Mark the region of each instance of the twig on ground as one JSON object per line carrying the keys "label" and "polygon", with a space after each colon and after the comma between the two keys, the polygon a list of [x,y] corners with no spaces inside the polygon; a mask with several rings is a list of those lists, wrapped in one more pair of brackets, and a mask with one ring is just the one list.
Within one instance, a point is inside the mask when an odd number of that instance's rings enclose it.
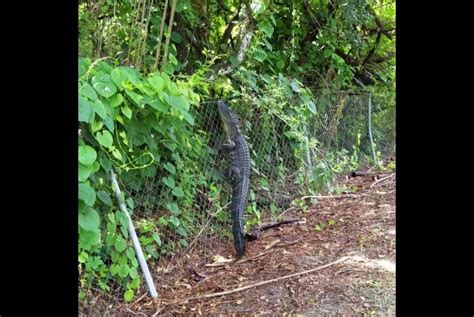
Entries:
{"label": "twig on ground", "polygon": [[320,195],[310,196],[304,196],[300,198],[298,198],[302,200],[314,198],[319,199],[331,199],[350,198],[358,198],[362,195],[348,194],[344,194],[346,195],[330,195],[324,196]]}
{"label": "twig on ground", "polygon": [[296,210],[299,208],[297,207],[291,206],[293,207],[290,207],[284,211],[279,215],[278,215],[276,219],[278,219],[283,216],[286,212]]}
{"label": "twig on ground", "polygon": [[145,313],[141,312],[135,312],[128,308],[125,308],[127,311],[134,315],[140,315],[147,316]]}
{"label": "twig on ground", "polygon": [[386,177],[380,179],[371,184],[370,187],[371,188],[377,184],[381,182],[394,176],[397,173],[394,173]]}
{"label": "twig on ground", "polygon": [[194,300],[214,297],[221,296],[238,292],[242,291],[259,286],[271,283],[298,276],[314,272],[342,262],[347,260],[350,258],[347,256],[345,256],[335,261],[319,267],[296,273],[273,279],[263,281],[234,289],[216,293],[205,294],[200,296],[191,297],[186,299],[171,301],[167,302],[167,304],[178,304],[185,303],[191,300]]}
{"label": "twig on ground", "polygon": [[301,239],[297,239],[296,241],[293,241],[281,244],[278,244],[277,247],[284,247],[288,246],[293,245],[301,241]]}
{"label": "twig on ground", "polygon": [[265,250],[267,250],[271,248],[281,242],[281,240],[280,239],[276,239],[265,247]]}
{"label": "twig on ground", "polygon": [[262,256],[270,252],[275,251],[273,250],[267,250],[255,256],[248,258],[243,258],[232,263],[233,262],[221,263],[215,263],[205,264],[206,267],[217,267],[226,266],[232,264],[239,264],[247,262]]}
{"label": "twig on ground", "polygon": [[129,306],[132,307],[134,307],[137,303],[141,301],[144,297],[148,295],[148,293],[146,293],[144,294],[133,303]]}

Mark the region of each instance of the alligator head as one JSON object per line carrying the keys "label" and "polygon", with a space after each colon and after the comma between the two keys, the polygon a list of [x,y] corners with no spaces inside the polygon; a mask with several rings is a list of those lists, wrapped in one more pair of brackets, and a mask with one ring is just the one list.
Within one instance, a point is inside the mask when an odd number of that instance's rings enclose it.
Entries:
{"label": "alligator head", "polygon": [[224,125],[224,128],[228,137],[231,138],[237,134],[238,133],[240,133],[240,123],[237,117],[222,100],[217,101],[218,109],[222,121]]}

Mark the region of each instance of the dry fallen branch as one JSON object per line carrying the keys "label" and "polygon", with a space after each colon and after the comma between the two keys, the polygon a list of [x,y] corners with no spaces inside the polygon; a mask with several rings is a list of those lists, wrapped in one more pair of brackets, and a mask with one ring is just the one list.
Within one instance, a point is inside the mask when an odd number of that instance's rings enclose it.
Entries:
{"label": "dry fallen branch", "polygon": [[277,247],[285,247],[296,244],[297,243],[301,241],[301,239],[297,239],[297,240],[281,244],[278,244]]}
{"label": "dry fallen branch", "polygon": [[277,215],[277,219],[283,216],[286,212],[299,209],[300,208],[296,207],[292,206],[293,207],[290,207],[282,212],[278,217]]}
{"label": "dry fallen branch", "polygon": [[304,196],[299,199],[303,200],[310,199],[312,198],[321,199],[332,199],[351,198],[358,198],[362,195],[349,194],[346,194],[342,195],[331,195],[323,196],[319,195],[313,196]]}
{"label": "dry fallen branch", "polygon": [[372,187],[381,182],[394,176],[397,173],[394,173],[386,177],[380,179],[370,185],[370,187]]}
{"label": "dry fallen branch", "polygon": [[355,171],[351,173],[351,177],[355,177],[372,176],[377,176],[388,175],[388,173],[379,173],[375,172],[371,173],[367,171],[368,172],[355,172]]}
{"label": "dry fallen branch", "polygon": [[214,293],[206,294],[199,296],[191,297],[186,299],[170,301],[165,304],[182,304],[187,302],[191,300],[195,300],[214,297],[221,296],[238,292],[242,291],[259,286],[275,282],[310,273],[317,271],[347,260],[350,258],[346,256],[335,261],[319,267],[296,273],[277,278],[263,281],[245,286],[226,291]]}
{"label": "dry fallen branch", "polygon": [[275,251],[273,250],[267,250],[255,256],[248,258],[243,258],[232,263],[233,262],[225,262],[215,263],[205,264],[205,266],[210,267],[215,267],[226,266],[232,264],[239,264],[247,262],[260,257],[270,252]]}
{"label": "dry fallen branch", "polygon": [[130,313],[134,315],[140,315],[147,316],[145,313],[141,312],[135,312],[128,308],[125,309]]}
{"label": "dry fallen branch", "polygon": [[130,305],[131,309],[132,308],[137,304],[145,297],[149,294],[148,293],[144,293],[143,295],[138,298],[135,302]]}
{"label": "dry fallen branch", "polygon": [[263,234],[264,230],[270,229],[276,227],[286,224],[302,224],[306,223],[306,219],[302,218],[303,219],[294,219],[278,221],[267,222],[251,228],[248,233],[245,234],[245,237],[249,240],[255,240],[260,238]]}
{"label": "dry fallen branch", "polygon": [[265,250],[267,250],[271,248],[281,242],[281,240],[280,239],[276,239],[265,247]]}

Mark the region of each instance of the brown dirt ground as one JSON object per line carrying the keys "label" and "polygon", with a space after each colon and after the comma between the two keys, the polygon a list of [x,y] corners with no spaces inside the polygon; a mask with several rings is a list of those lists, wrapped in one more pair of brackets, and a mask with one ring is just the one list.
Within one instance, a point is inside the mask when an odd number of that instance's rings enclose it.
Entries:
{"label": "brown dirt ground", "polygon": [[[213,256],[219,255],[229,258],[234,250],[225,242],[215,244],[212,254],[196,247],[189,252],[179,266],[170,273],[158,266],[152,269],[158,292],[162,299],[160,315],[299,315],[308,316],[333,314],[342,315],[366,314],[395,315],[395,177],[391,177],[371,187],[375,181],[373,176],[346,177],[337,183],[341,186],[356,188],[355,192],[335,198],[319,199],[308,203],[309,207],[306,211],[300,210],[288,211],[283,218],[306,218],[306,224],[289,224],[267,230],[261,239],[247,243],[247,258],[261,254],[269,244],[279,238],[281,242],[270,248],[268,253],[247,262],[216,267],[204,266],[213,262]],[[97,296],[94,311],[103,306],[99,315],[130,316],[152,316],[156,310],[151,299],[147,294],[144,282],[136,301],[126,305],[119,300]],[[344,256],[350,256],[348,260],[311,273],[275,282],[226,295],[203,299],[196,299],[175,305],[172,301],[228,290],[314,268],[330,263]],[[318,231],[314,227],[322,222],[327,224],[331,220],[331,224]]]}

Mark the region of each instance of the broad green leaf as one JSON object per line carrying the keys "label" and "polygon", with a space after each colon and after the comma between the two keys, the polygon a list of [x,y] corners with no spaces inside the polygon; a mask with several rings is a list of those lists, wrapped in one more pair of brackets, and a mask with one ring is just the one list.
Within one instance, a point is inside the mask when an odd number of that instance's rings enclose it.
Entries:
{"label": "broad green leaf", "polygon": [[81,183],[82,182],[86,181],[92,172],[92,166],[87,166],[80,163],[79,162],[79,166],[78,179]]}
{"label": "broad green leaf", "polygon": [[169,106],[168,106],[162,102],[158,99],[155,100],[148,103],[151,107],[161,112],[167,112],[169,108]]}
{"label": "broad green leaf", "polygon": [[266,74],[265,74],[261,76],[261,79],[267,83],[268,84],[272,84],[274,82],[270,75]]}
{"label": "broad green leaf", "polygon": [[175,203],[171,203],[166,205],[167,209],[174,213],[179,213],[179,208],[177,204]]}
{"label": "broad green leaf", "polygon": [[93,118],[91,119],[92,114],[94,113],[91,104],[84,97],[80,96],[79,96],[79,118],[78,118],[80,122],[92,122]]}
{"label": "broad green leaf", "polygon": [[105,107],[102,102],[98,99],[92,104],[94,110],[101,118],[105,118],[106,116],[106,111]]}
{"label": "broad green leaf", "polygon": [[81,95],[86,97],[93,101],[95,101],[97,98],[98,97],[95,91],[90,84],[86,82],[86,83],[83,84],[79,90],[79,92]]}
{"label": "broad green leaf", "polygon": [[116,149],[112,151],[112,155],[116,158],[121,161],[122,160],[122,156],[120,152]]}
{"label": "broad green leaf", "polygon": [[[109,206],[112,206],[113,204],[112,200],[109,194],[110,193],[108,193],[104,191],[101,191],[97,192],[97,197],[105,204]],[[113,218],[113,214],[111,214],[112,216]]]}
{"label": "broad green leaf", "polygon": [[169,60],[171,64],[176,65],[178,62],[176,58],[173,54],[169,54]]}
{"label": "broad green leaf", "polygon": [[264,12],[265,10],[265,3],[264,5],[263,1],[252,1],[250,5],[251,9],[255,15],[258,15]]}
{"label": "broad green leaf", "polygon": [[123,101],[124,100],[122,95],[119,93],[117,94],[116,94],[110,98],[109,103],[110,107],[114,108],[120,105]]}
{"label": "broad green leaf", "polygon": [[93,231],[98,230],[100,225],[100,219],[99,215],[96,210],[90,207],[86,208],[85,209],[85,213],[79,213],[79,223],[80,227],[86,230]]}
{"label": "broad green leaf", "polygon": [[[133,281],[129,284],[131,285],[129,285],[131,289],[137,289],[139,287],[140,283],[140,278],[135,278],[137,279],[133,279]],[[132,261],[132,264],[136,266],[139,264],[135,264],[133,263],[137,263],[137,261],[135,257]]]}
{"label": "broad green leaf", "polygon": [[100,157],[99,160],[100,164],[106,172],[109,172],[112,166],[112,163],[107,157],[103,156],[104,157]]}
{"label": "broad green leaf", "polygon": [[138,278],[138,272],[136,268],[129,268],[129,274],[132,279],[134,279]]}
{"label": "broad green leaf", "polygon": [[156,93],[156,91],[150,84],[146,83],[139,83],[141,84],[137,84],[137,88],[141,91],[140,92],[147,96],[144,96],[142,102],[142,103],[146,103],[147,102],[147,98],[151,98],[148,96],[154,96]]}
{"label": "broad green leaf", "polygon": [[183,93],[182,92],[174,82],[170,81],[169,83],[168,81],[167,87],[169,94],[170,95],[175,96],[179,96]]}
{"label": "broad green leaf", "polygon": [[262,62],[267,58],[267,54],[263,51],[259,50],[257,50],[254,55],[255,59],[261,62]]}
{"label": "broad green leaf", "polygon": [[306,102],[306,104],[309,110],[314,114],[318,113],[317,112],[316,107],[313,101],[310,100]]}
{"label": "broad green leaf", "polygon": [[131,261],[134,257],[135,259],[135,253],[133,248],[129,248],[126,250],[126,254],[127,258],[129,258]]}
{"label": "broad green leaf", "polygon": [[183,190],[179,187],[175,187],[172,191],[172,194],[179,198],[184,196],[184,194]]}
{"label": "broad green leaf", "polygon": [[129,273],[129,268],[127,264],[123,263],[122,263],[119,268],[118,275],[123,278],[125,278]]}
{"label": "broad green leaf", "polygon": [[269,23],[264,23],[262,27],[262,31],[269,37],[271,37],[273,33],[274,29],[274,27]]}
{"label": "broad green leaf", "polygon": [[95,231],[90,231],[81,229],[79,236],[79,244],[81,248],[86,250],[90,250],[92,246],[94,246],[98,244],[100,240],[100,234],[99,230]]}
{"label": "broad green leaf", "polygon": [[170,75],[173,75],[174,71],[174,67],[169,63],[167,64],[163,67],[163,71]]}
{"label": "broad green leaf", "polygon": [[183,110],[188,111],[189,107],[189,103],[184,97],[180,96],[168,96],[168,100],[167,100],[170,105],[176,109],[181,111]]}
{"label": "broad green leaf", "polygon": [[103,119],[103,121],[109,131],[112,132],[114,131],[114,123],[112,118],[108,115]]}
{"label": "broad green leaf", "polygon": [[[104,72],[108,74],[109,73],[113,70],[113,67],[108,64],[108,63],[104,61],[99,61],[97,65],[99,70]],[[113,4],[111,0],[107,0],[108,4]]]}
{"label": "broad green leaf", "polygon": [[83,164],[88,166],[93,164],[97,157],[97,153],[94,148],[88,145],[80,145],[78,149],[79,162]]}
{"label": "broad green leaf", "polygon": [[175,181],[173,177],[169,176],[170,177],[163,177],[162,180],[164,184],[173,189],[175,186]]}
{"label": "broad green leaf", "polygon": [[96,198],[96,194],[93,188],[89,185],[85,183],[80,183],[79,186],[79,199],[83,201],[89,206],[93,206],[95,202]]}
{"label": "broad green leaf", "polygon": [[297,138],[295,139],[299,138],[299,134],[297,132],[293,131],[285,131],[284,134],[286,137],[291,138]]}
{"label": "broad green leaf", "polygon": [[78,262],[81,263],[85,263],[88,257],[89,257],[87,253],[83,252],[82,251],[79,255],[79,257]]}
{"label": "broad green leaf", "polygon": [[132,198],[129,198],[127,199],[126,200],[127,205],[131,210],[134,209],[134,202]]}
{"label": "broad green leaf", "polygon": [[123,85],[122,84],[123,82],[128,80],[128,78],[127,74],[122,71],[121,70],[116,68],[111,73],[111,77],[114,83],[121,89],[123,89]]}
{"label": "broad green leaf", "polygon": [[156,89],[157,92],[161,92],[162,91],[164,86],[164,82],[162,78],[157,74],[156,74],[149,78],[148,77],[148,81],[153,88]]}
{"label": "broad green leaf", "polygon": [[124,106],[121,108],[121,112],[129,119],[131,119],[132,115],[132,111],[128,106]]}
{"label": "broad green leaf", "polygon": [[175,166],[172,164],[168,162],[168,163],[165,164],[164,167],[167,171],[173,174],[177,173],[176,172]]}
{"label": "broad green leaf", "polygon": [[106,98],[109,98],[117,92],[117,88],[113,82],[114,81],[109,80],[105,80],[103,81],[99,81],[93,84],[94,89],[96,90],[98,94]]}
{"label": "broad green leaf", "polygon": [[117,236],[115,240],[115,249],[119,252],[121,252],[125,250],[126,246],[126,242],[123,237],[119,236]]}
{"label": "broad green leaf", "polygon": [[112,275],[113,276],[117,275],[119,271],[120,267],[119,265],[114,263],[114,265],[113,263],[110,267],[110,271]]}
{"label": "broad green leaf", "polygon": [[83,77],[89,68],[92,62],[91,62],[90,58],[80,58],[79,61],[79,77]]}
{"label": "broad green leaf", "polygon": [[90,128],[93,133],[97,132],[97,131],[101,130],[104,124],[102,121],[98,121],[94,120],[94,121],[90,123]]}
{"label": "broad green leaf", "polygon": [[176,227],[177,227],[181,224],[180,223],[179,219],[174,216],[170,216],[172,217],[169,217],[169,221]]}
{"label": "broad green leaf", "polygon": [[[178,44],[181,43],[182,39],[181,35],[178,33],[173,31],[171,34],[171,40],[176,43]],[[172,54],[170,54],[170,60],[171,62],[171,58]]]}
{"label": "broad green leaf", "polygon": [[270,18],[274,26],[276,26],[276,22],[274,16],[275,15],[270,15]]}
{"label": "broad green leaf", "polygon": [[141,102],[143,98],[144,97],[132,91],[126,90],[126,94],[130,97],[135,104],[139,106],[141,105]]}
{"label": "broad green leaf", "polygon": [[103,131],[97,133],[96,136],[97,141],[103,146],[107,148],[109,148],[113,143],[113,138],[112,134],[108,131],[107,130],[103,130]]}
{"label": "broad green leaf", "polygon": [[183,110],[182,112],[181,110],[181,114],[182,114],[184,119],[191,125],[194,125],[194,119],[188,112]]}
{"label": "broad green leaf", "polygon": [[124,73],[128,78],[128,79],[133,85],[137,85],[140,81],[140,75],[137,70],[127,67],[119,67],[120,71]]}
{"label": "broad green leaf", "polygon": [[296,81],[292,80],[290,83],[290,85],[293,91],[295,92],[299,92],[301,91],[301,87],[300,86]]}
{"label": "broad green leaf", "polygon": [[153,233],[152,237],[156,242],[158,245],[159,246],[163,245],[162,244],[162,242],[159,235],[155,232],[156,233]]}
{"label": "broad green leaf", "polygon": [[[185,229],[181,226],[177,228],[177,232],[182,236],[186,237],[187,235],[187,231],[186,233]],[[185,243],[187,246],[187,242],[184,239],[181,240],[184,240],[186,243]]]}
{"label": "broad green leaf", "polygon": [[131,302],[134,297],[134,291],[129,289],[130,290],[127,290],[124,294],[124,298],[126,302]]}

